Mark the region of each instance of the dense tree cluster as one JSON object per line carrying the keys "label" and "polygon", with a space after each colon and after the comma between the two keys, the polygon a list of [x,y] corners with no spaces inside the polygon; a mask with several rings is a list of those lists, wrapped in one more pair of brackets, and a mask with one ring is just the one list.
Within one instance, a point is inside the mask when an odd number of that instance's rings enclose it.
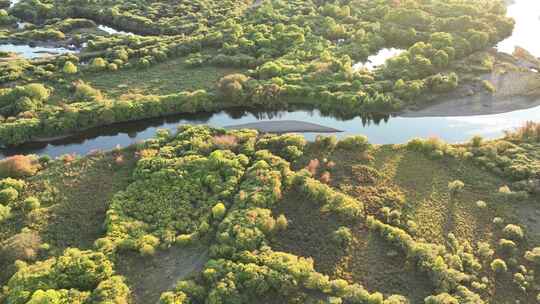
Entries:
{"label": "dense tree cluster", "polygon": [[81,251],[77,249],[67,249],[63,255],[30,265],[19,262],[18,270],[9,281],[2,295],[7,304],[42,303],[128,303],[130,292],[122,277],[114,275],[113,265],[104,254],[90,251]]}

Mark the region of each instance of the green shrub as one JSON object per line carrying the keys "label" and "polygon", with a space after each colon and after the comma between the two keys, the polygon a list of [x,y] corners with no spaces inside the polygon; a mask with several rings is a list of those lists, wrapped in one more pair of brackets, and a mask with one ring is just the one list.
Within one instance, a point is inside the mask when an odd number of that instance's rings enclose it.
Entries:
{"label": "green shrub", "polygon": [[108,64],[106,60],[100,57],[97,57],[93,59],[90,64],[90,68],[95,71],[101,71],[105,69],[106,69],[107,65]]}
{"label": "green shrub", "polygon": [[40,207],[40,202],[38,198],[34,197],[29,197],[24,200],[23,205],[25,210],[34,210]]}
{"label": "green shrub", "polygon": [[491,269],[496,273],[502,274],[507,272],[508,268],[506,264],[503,260],[499,259],[494,259],[490,265]]}
{"label": "green shrub", "polygon": [[348,247],[351,243],[353,239],[353,237],[350,229],[346,227],[340,227],[335,231],[333,233],[332,240],[339,246],[343,248],[344,248]]}
{"label": "green shrub", "polygon": [[463,191],[465,185],[462,181],[458,180],[454,180],[454,181],[448,183],[448,188],[450,192],[450,193],[454,195]]}
{"label": "green shrub", "polygon": [[23,191],[26,186],[26,184],[24,181],[11,178],[6,178],[1,180],[0,181],[0,189],[12,188],[18,191],[19,192]]}
{"label": "green shrub", "polygon": [[0,224],[11,217],[11,208],[8,206],[0,204]]}
{"label": "green shrub", "polygon": [[14,201],[18,198],[19,194],[17,190],[13,188],[9,188],[1,190],[0,191],[0,202],[6,203],[10,203]]}
{"label": "green shrub", "polygon": [[459,304],[460,302],[454,297],[447,293],[441,293],[443,294],[434,295],[427,297],[424,302],[426,304]]}
{"label": "green shrub", "polygon": [[371,146],[369,142],[367,137],[362,135],[357,135],[359,136],[350,136],[345,138],[341,140],[337,143],[337,148],[352,151],[359,152],[363,152],[368,150]]}
{"label": "green shrub", "polygon": [[536,265],[534,266],[540,266],[540,247],[536,247],[529,251],[526,251],[525,254],[524,258]]}
{"label": "green shrub", "polygon": [[275,228],[279,231],[283,231],[287,229],[288,225],[288,221],[285,215],[281,214],[276,220]]}
{"label": "green shrub", "polygon": [[63,67],[63,72],[66,74],[76,74],[78,71],[77,66],[70,61],[66,61]]}
{"label": "green shrub", "polygon": [[517,225],[512,224],[508,224],[503,230],[503,234],[504,234],[506,238],[510,239],[517,242],[521,241],[524,237],[524,233],[521,227]]}
{"label": "green shrub", "polygon": [[498,245],[502,253],[508,255],[512,255],[516,250],[517,246],[515,242],[511,240],[504,239],[500,239]]}
{"label": "green shrub", "polygon": [[219,203],[215,205],[212,208],[212,215],[214,219],[218,219],[218,220],[223,218],[226,212],[226,207],[223,203]]}

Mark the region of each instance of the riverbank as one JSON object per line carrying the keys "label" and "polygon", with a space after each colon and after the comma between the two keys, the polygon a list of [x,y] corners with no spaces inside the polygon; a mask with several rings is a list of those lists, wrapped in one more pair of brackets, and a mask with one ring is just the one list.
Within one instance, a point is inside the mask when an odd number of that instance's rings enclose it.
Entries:
{"label": "riverbank", "polygon": [[303,121],[282,120],[280,121],[263,121],[259,122],[235,125],[229,126],[225,126],[226,129],[254,129],[260,132],[267,133],[331,133],[344,132],[337,129]]}
{"label": "riverbank", "polygon": [[[504,113],[536,107],[540,105],[540,74],[532,71],[521,71],[517,72],[509,72],[501,74],[495,72],[490,74],[483,75],[480,81],[473,83],[464,84],[454,91],[433,101],[425,106],[418,109],[409,109],[399,114],[403,117],[442,117],[465,116],[488,115]],[[485,88],[485,84],[492,85],[492,91]]]}

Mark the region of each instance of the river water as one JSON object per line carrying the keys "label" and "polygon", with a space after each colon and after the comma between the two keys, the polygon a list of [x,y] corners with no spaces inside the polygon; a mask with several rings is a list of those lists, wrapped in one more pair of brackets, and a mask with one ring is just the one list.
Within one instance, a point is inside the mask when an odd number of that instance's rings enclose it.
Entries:
{"label": "river water", "polygon": [[[46,154],[52,156],[75,153],[84,155],[93,150],[109,150],[119,146],[123,147],[153,137],[158,129],[168,129],[174,131],[179,124],[206,124],[217,127],[222,127],[240,124],[272,120],[293,120],[306,121],[332,127],[342,131],[334,134],[338,137],[361,134],[368,136],[370,142],[377,144],[404,143],[415,137],[437,137],[449,142],[465,142],[475,135],[480,135],[486,138],[496,138],[502,136],[505,130],[510,130],[518,127],[528,120],[540,120],[540,106],[530,109],[510,112],[501,114],[453,117],[390,117],[386,116],[365,118],[358,117],[350,120],[342,120],[322,115],[319,111],[302,110],[289,112],[253,113],[241,110],[212,113],[201,113],[189,115],[179,115],[166,118],[120,124],[93,129],[69,138],[49,143],[31,143],[12,149],[6,149],[0,152],[0,157],[18,154]],[[312,140],[319,134],[315,133],[304,133],[307,139]]]}
{"label": "river water", "polygon": [[[0,150],[0,158],[16,154],[44,154],[55,156],[68,153],[85,154],[96,149],[109,150],[119,146],[126,146],[152,137],[159,128],[174,130],[178,124],[206,124],[219,127],[270,120],[295,120],[311,122],[335,128],[344,131],[335,135],[341,137],[349,135],[363,134],[369,137],[370,141],[377,144],[402,143],[416,137],[438,137],[449,142],[461,142],[469,140],[473,135],[480,135],[486,138],[496,138],[502,136],[505,130],[511,130],[520,126],[527,121],[540,121],[540,106],[528,109],[490,115],[446,117],[383,117],[357,118],[346,120],[323,115],[318,111],[301,110],[288,112],[287,111],[268,113],[253,113],[241,110],[215,113],[200,113],[193,115],[180,115],[137,122],[126,123],[89,130],[70,138],[48,143],[36,143],[28,144],[12,149]],[[540,39],[536,39],[534,29],[540,28],[540,0],[515,0],[508,8],[508,14],[516,19],[516,26],[513,35],[497,46],[500,51],[511,53],[515,46],[521,46],[530,51],[533,55],[540,56]],[[387,58],[399,55],[400,49],[385,49],[369,58],[366,64],[357,65],[371,69],[384,63]],[[305,133],[307,139],[314,139],[317,134]]]}

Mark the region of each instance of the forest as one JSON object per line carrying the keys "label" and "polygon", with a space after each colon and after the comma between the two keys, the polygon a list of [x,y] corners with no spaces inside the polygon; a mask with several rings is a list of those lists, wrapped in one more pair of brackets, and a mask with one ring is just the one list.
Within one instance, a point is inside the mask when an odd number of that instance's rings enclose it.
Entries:
{"label": "forest", "polygon": [[[494,47],[512,35],[517,21],[508,16],[507,3],[501,0],[221,0],[18,0],[0,0],[0,46],[27,46],[34,51],[0,51],[0,304],[418,304],[503,304],[540,303],[540,159],[540,122],[522,121],[519,128],[509,128],[497,138],[475,135],[462,142],[446,141],[437,136],[412,138],[403,143],[379,143],[365,135],[268,132],[244,127],[206,125],[204,120],[159,129],[149,138],[126,145],[120,143],[112,150],[96,147],[87,153],[26,153],[7,154],[8,149],[44,142],[47,147],[85,130],[111,131],[120,123],[143,124],[147,119],[241,109],[249,111],[281,111],[300,108],[315,110],[339,122],[379,115],[393,115],[434,105],[463,91],[472,99],[479,94],[496,100],[501,83],[485,76],[527,74],[532,84],[514,80],[531,94],[540,93],[540,60],[519,47],[513,54],[501,54]],[[397,53],[378,65],[372,59],[386,49]],[[85,139],[59,145],[61,149],[85,144]],[[402,132],[424,127],[410,123]],[[492,127],[506,122],[501,118],[490,123]]]}

